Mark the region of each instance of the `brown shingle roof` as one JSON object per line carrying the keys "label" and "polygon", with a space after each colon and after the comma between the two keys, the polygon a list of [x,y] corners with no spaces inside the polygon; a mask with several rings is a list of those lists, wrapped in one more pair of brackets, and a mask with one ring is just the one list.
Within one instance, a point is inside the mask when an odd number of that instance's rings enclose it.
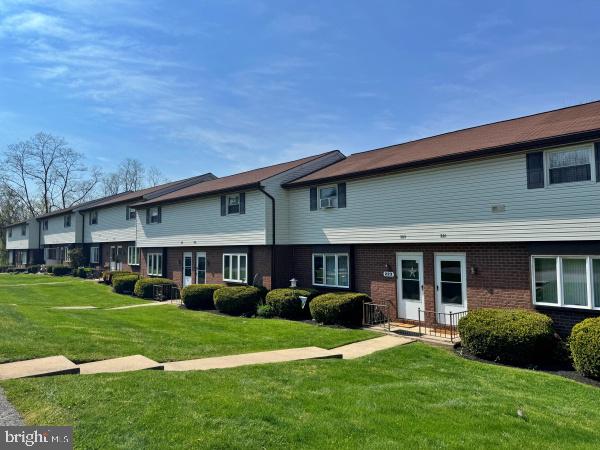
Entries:
{"label": "brown shingle roof", "polygon": [[448,160],[482,156],[511,150],[526,149],[528,144],[547,144],[553,139],[570,137],[575,138],[585,133],[600,135],[600,100],[590,103],[569,107],[447,133],[374,150],[353,154],[338,162],[287,184],[287,186],[307,185],[319,181],[348,177],[365,176],[379,172],[398,170],[404,168],[432,164]]}
{"label": "brown shingle roof", "polygon": [[166,202],[174,201],[222,192],[230,191],[238,189],[248,189],[258,187],[260,182],[304,164],[322,157],[328,154],[338,152],[338,150],[332,151],[292,161],[261,168],[223,177],[197,184],[142,202],[132,205],[135,206],[144,206]]}

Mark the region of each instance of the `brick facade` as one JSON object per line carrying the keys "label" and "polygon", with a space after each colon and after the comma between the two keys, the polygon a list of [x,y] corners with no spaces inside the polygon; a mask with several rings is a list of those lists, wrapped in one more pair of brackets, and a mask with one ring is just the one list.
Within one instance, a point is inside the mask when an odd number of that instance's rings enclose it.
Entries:
{"label": "brick facade", "polygon": [[87,244],[87,252],[86,254],[89,259],[90,255],[90,251],[89,248],[95,246],[99,246],[100,258],[100,262],[97,264],[90,264],[93,266],[97,266],[105,270],[110,269],[110,257],[111,247],[115,247],[122,246],[122,252],[120,258],[121,270],[134,272],[136,273],[140,272],[140,265],[128,265],[128,246],[135,246],[135,242],[131,241],[123,241],[121,242],[115,242],[95,244]]}
{"label": "brick facade", "polygon": [[223,259],[223,253],[230,252],[247,253],[249,258],[248,277],[248,284],[256,283],[258,285],[262,285],[270,289],[272,288],[271,271],[271,246],[252,246],[243,248],[231,247],[184,247],[156,248],[146,248],[142,249],[140,261],[140,272],[143,277],[147,275],[146,254],[151,253],[158,253],[163,252],[163,276],[174,280],[179,286],[183,286],[183,256],[185,252],[192,252],[192,283],[197,283],[197,277],[196,256],[197,252],[206,252],[206,283],[214,283],[219,284],[223,283],[222,271]]}
{"label": "brick facade", "polygon": [[[556,329],[563,335],[567,335],[574,324],[588,317],[600,316],[600,311],[580,310],[561,308],[535,307],[532,302],[530,263],[531,254],[540,254],[537,247],[527,243],[461,243],[457,244],[402,244],[356,245],[350,246],[351,290],[367,293],[375,302],[390,304],[393,317],[397,318],[397,279],[383,277],[383,271],[392,271],[397,275],[396,252],[423,253],[423,290],[426,310],[435,311],[435,287],[434,258],[436,253],[464,253],[466,257],[467,289],[467,306],[471,310],[485,307],[535,309],[548,315],[554,320]],[[300,286],[312,286],[312,260],[313,246],[295,246],[288,250],[292,261],[290,275],[298,279]],[[551,243],[546,245],[544,254],[584,254],[590,251],[589,245],[580,245],[581,251],[574,252],[573,247],[563,249]],[[336,252],[336,246],[331,246],[331,251]]]}

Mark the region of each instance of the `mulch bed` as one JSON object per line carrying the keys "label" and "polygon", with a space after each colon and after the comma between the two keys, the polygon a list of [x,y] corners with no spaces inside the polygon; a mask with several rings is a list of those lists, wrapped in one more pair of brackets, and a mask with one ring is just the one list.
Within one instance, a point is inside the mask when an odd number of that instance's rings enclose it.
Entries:
{"label": "mulch bed", "polygon": [[596,380],[586,377],[575,371],[570,364],[529,367],[516,366],[505,364],[499,362],[486,360],[478,357],[470,353],[460,346],[458,346],[453,349],[457,355],[466,359],[488,364],[509,367],[514,367],[528,370],[537,371],[559,376],[584,384],[600,388],[600,380]]}

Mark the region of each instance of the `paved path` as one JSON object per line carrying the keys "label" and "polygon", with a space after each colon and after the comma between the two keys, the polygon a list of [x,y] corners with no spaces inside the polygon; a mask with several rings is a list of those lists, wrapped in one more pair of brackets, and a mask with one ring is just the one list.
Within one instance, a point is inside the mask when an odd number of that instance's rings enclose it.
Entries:
{"label": "paved path", "polygon": [[6,398],[3,390],[0,387],[0,426],[20,426],[25,425],[20,415],[10,402]]}
{"label": "paved path", "polygon": [[63,310],[82,310],[99,309],[95,306],[63,306],[61,307],[53,307],[50,309]]}
{"label": "paved path", "polygon": [[30,283],[14,284],[2,284],[1,283],[0,288],[7,287],[14,287],[31,286],[48,285],[67,284],[72,282],[72,280],[68,280],[70,281],[54,282]]}
{"label": "paved path", "polygon": [[160,306],[163,305],[174,304],[167,301],[163,302],[153,301],[154,302],[150,302],[142,304],[130,305],[111,308],[107,308],[107,310],[119,310],[135,308],[144,307]]}
{"label": "paved path", "polygon": [[202,371],[206,370],[230,368],[252,365],[276,363],[312,359],[335,358],[353,359],[368,355],[375,352],[410,343],[415,340],[406,337],[392,336],[388,335],[350,344],[329,350],[316,347],[306,347],[204,358],[165,363],[161,364],[142,355],[137,355],[94,362],[77,365],[63,356],[57,356],[4,364],[0,364],[0,380],[29,377],[55,375],[73,373],[89,374],[122,372],[151,369],[170,371]]}

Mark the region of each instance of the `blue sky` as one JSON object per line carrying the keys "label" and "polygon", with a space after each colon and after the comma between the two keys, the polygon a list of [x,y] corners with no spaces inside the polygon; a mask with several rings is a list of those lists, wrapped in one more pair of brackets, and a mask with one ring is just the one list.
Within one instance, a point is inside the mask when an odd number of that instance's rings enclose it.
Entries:
{"label": "blue sky", "polygon": [[464,127],[599,99],[600,3],[593,1],[550,2],[544,1],[492,2],[363,0],[295,1],[225,0],[201,1],[102,0],[34,1],[0,0],[0,148],[43,130],[64,137],[92,163],[110,169],[124,157],[136,157],[161,169],[171,180],[209,171],[222,175],[335,149],[349,154]]}

